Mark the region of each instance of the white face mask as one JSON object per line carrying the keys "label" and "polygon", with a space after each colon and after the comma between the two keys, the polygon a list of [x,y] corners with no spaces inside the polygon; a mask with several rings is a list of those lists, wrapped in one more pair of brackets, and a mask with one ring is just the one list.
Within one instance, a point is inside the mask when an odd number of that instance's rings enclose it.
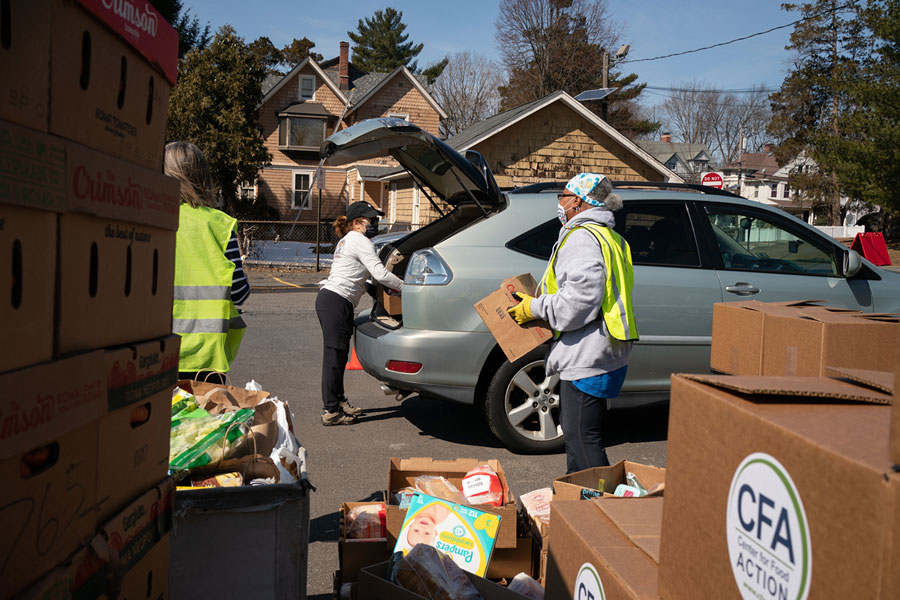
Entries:
{"label": "white face mask", "polygon": [[565,226],[568,220],[566,213],[567,209],[561,204],[558,204],[557,209],[557,217],[563,226]]}

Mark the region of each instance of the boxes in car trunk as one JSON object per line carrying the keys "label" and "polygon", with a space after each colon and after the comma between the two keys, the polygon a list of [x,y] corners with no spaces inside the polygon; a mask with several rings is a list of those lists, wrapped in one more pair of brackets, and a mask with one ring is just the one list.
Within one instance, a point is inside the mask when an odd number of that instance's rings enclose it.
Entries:
{"label": "boxes in car trunk", "polygon": [[659,592],[667,600],[702,598],[778,597],[801,598],[840,597],[897,598],[900,554],[900,480],[888,461],[888,419],[890,395],[870,387],[823,377],[748,377],[677,375],[672,378],[666,489],[660,556]]}
{"label": "boxes in car trunk", "polygon": [[534,296],[536,292],[537,284],[532,275],[527,273],[504,280],[499,288],[473,306],[484,322],[510,362],[517,360],[538,346],[552,339],[552,332],[544,321],[533,321],[519,326],[506,310],[520,302],[513,297],[513,293],[523,293]]}
{"label": "boxes in car trunk", "polygon": [[517,511],[516,504],[508,485],[504,472],[498,460],[481,461],[473,459],[436,460],[432,458],[391,458],[386,496],[386,506],[388,538],[388,545],[393,548],[401,529],[407,511],[393,502],[393,492],[408,487],[415,487],[415,478],[421,475],[431,475],[442,476],[449,480],[457,489],[461,489],[461,482],[466,473],[479,465],[486,464],[491,466],[497,474],[503,487],[504,506],[496,507],[489,505],[475,505],[478,509],[490,512],[501,517],[495,548],[517,548]]}

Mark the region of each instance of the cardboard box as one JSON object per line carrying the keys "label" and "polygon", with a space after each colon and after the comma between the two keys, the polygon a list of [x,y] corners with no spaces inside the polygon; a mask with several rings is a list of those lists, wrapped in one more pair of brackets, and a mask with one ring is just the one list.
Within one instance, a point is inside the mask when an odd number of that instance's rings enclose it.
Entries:
{"label": "cardboard box", "polygon": [[[633,472],[645,488],[649,490],[653,485],[665,483],[665,469],[624,460],[608,467],[596,467],[565,475],[553,480],[554,500],[581,500],[605,496],[611,496],[619,484],[627,484],[626,477],[627,472]],[[604,490],[598,490],[599,479],[604,479]],[[663,495],[663,490],[652,493],[652,496]]]}
{"label": "cardboard box", "polygon": [[341,511],[338,552],[340,569],[340,583],[348,583],[358,581],[360,570],[365,567],[388,560],[391,554],[391,548],[387,547],[386,537],[378,539],[347,539],[346,534],[346,515],[353,509],[360,506],[384,505],[382,502],[350,502],[342,504]]}
{"label": "cardboard box", "polygon": [[786,375],[815,376],[826,375],[826,367],[847,367],[873,370],[892,371],[894,366],[894,352],[900,329],[897,315],[875,315],[863,313],[834,312],[823,308],[809,308],[790,314],[769,315],[769,326],[765,336],[762,374],[775,376]]}
{"label": "cardboard box", "polygon": [[93,215],[102,218],[129,222],[169,230],[178,230],[180,202],[180,185],[178,180],[165,175],[95,151],[78,144],[66,143],[66,178],[65,185],[67,210]]}
{"label": "cardboard box", "polygon": [[4,2],[2,41],[0,50],[0,119],[7,119],[37,130],[46,131],[48,127],[50,40],[50,0],[36,0],[27,2]]}
{"label": "cardboard box", "polygon": [[893,396],[893,404],[891,421],[890,444],[890,458],[894,465],[900,465],[900,343],[898,343],[895,350],[896,357],[894,373]]}
{"label": "cardboard box", "polygon": [[[66,162],[65,143],[60,139],[0,120],[0,203],[60,212],[66,209],[65,183],[66,179]],[[15,5],[14,9],[24,8],[32,4]]]}
{"label": "cardboard box", "polygon": [[0,204],[0,280],[9,283],[0,305],[0,321],[6,325],[9,340],[0,350],[0,372],[12,370],[51,360],[53,347],[54,301],[56,269],[56,244],[57,218],[55,213],[10,205]]}
{"label": "cardboard box", "polygon": [[663,498],[649,498],[633,502],[618,498],[598,498],[585,502],[554,501],[551,506],[551,519],[554,524],[554,534],[550,544],[546,583],[546,598],[603,598],[607,600],[634,599],[658,599],[657,580],[659,565],[659,549],[663,507]]}
{"label": "cardboard box", "polygon": [[736,375],[760,375],[763,371],[763,353],[764,335],[768,316],[780,314],[794,314],[795,309],[814,306],[824,301],[806,300],[791,302],[775,302],[765,303],[752,300],[745,301],[714,303],[713,308],[713,322],[710,365],[714,371]]}
{"label": "cardboard box", "polygon": [[[50,51],[50,132],[99,150],[158,171],[162,168],[168,100],[171,84],[138,53],[78,3],[59,0],[53,0],[50,16],[50,34],[53,42]],[[140,18],[138,4],[116,3],[113,5],[133,9],[133,15]]]}
{"label": "cardboard box", "polygon": [[388,288],[383,287],[380,296],[380,303],[388,315],[396,316],[402,314],[402,295],[389,293]]}
{"label": "cardboard box", "polygon": [[[360,572],[358,591],[358,600],[426,600],[421,596],[403,588],[384,578],[387,570],[387,562],[364,568]],[[484,600],[521,600],[525,597],[490,581],[467,572],[465,572],[466,576],[472,583],[481,595]]]}
{"label": "cardboard box", "polygon": [[160,14],[151,4],[120,4],[102,0],[78,0],[81,4],[125,40],[151,64],[161,71],[172,86],[176,84],[178,56],[178,33]]}
{"label": "cardboard box", "polygon": [[888,401],[890,396],[876,390],[827,378],[779,378],[675,375],[672,380],[667,459],[667,484],[660,555],[659,592],[667,600],[694,598],[740,598],[743,590],[767,597],[813,598],[834,597],[896,598],[900,590],[890,589],[890,573],[896,569],[898,518],[900,514],[900,479],[892,474],[887,452],[889,407],[870,403]]}
{"label": "cardboard box", "polygon": [[76,429],[99,419],[106,411],[106,394],[102,352],[93,352],[0,375],[0,438],[0,460],[20,455],[52,441]]}
{"label": "cardboard box", "polygon": [[[91,536],[96,527],[95,498],[97,469],[98,423],[93,420],[79,427],[69,427],[66,432],[51,436],[41,435],[40,441],[23,450],[11,454],[5,450],[0,461],[0,508],[0,527],[4,533],[0,538],[0,589],[5,597],[12,596],[39,578],[75,551],[80,543]],[[73,385],[72,381],[45,381],[45,385]],[[19,396],[5,389],[4,398]],[[77,373],[68,373],[73,378],[77,378]]]}
{"label": "cardboard box", "polygon": [[517,538],[517,544],[515,548],[495,548],[492,555],[485,577],[489,579],[505,579],[510,580],[520,573],[524,573],[534,578],[538,577],[538,567],[539,549],[530,533],[526,531],[524,536]]}
{"label": "cardboard box", "polygon": [[500,478],[505,494],[504,506],[477,505],[476,508],[499,515],[501,519],[496,541],[496,548],[517,548],[517,508],[502,468],[497,460],[480,461],[475,459],[436,460],[432,458],[391,458],[386,496],[386,505],[388,536],[388,545],[393,549],[407,511],[394,504],[392,492],[407,487],[414,487],[415,478],[420,475],[441,475],[448,479],[457,489],[461,489],[461,481],[468,471],[481,464],[489,464]]}
{"label": "cardboard box", "polygon": [[52,600],[60,598],[168,598],[169,534],[171,527],[171,480],[164,480],[136,499],[120,513],[111,518],[107,524],[83,546],[21,595],[21,600]]}
{"label": "cardboard box", "polygon": [[537,284],[532,276],[527,273],[503,280],[500,288],[474,305],[477,312],[484,322],[510,362],[517,360],[538,346],[551,340],[553,335],[546,322],[536,320],[522,325],[517,324],[507,312],[507,309],[519,303],[511,294],[521,292],[534,296]]}
{"label": "cardboard box", "polygon": [[57,352],[65,353],[126,343],[136,339],[151,339],[170,334],[172,330],[172,302],[174,286],[175,231],[69,213],[60,217],[60,290]]}
{"label": "cardboard box", "polygon": [[168,469],[169,454],[171,390],[177,382],[180,339],[176,334],[166,338],[107,350],[105,356],[109,413],[101,419],[98,476],[98,496],[99,520],[103,521],[140,493],[166,476]]}

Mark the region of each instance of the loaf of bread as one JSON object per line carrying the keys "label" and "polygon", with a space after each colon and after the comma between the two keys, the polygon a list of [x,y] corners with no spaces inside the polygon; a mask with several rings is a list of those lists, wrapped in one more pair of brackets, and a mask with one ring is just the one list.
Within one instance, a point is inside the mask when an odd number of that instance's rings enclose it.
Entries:
{"label": "loaf of bread", "polygon": [[450,556],[429,545],[421,543],[414,546],[406,556],[396,562],[392,575],[394,582],[412,592],[430,600],[484,600],[481,595],[460,567],[456,565]]}
{"label": "loaf of bread", "polygon": [[425,475],[421,475],[415,478],[414,483],[417,490],[427,495],[459,504],[466,504],[467,502],[465,497],[459,489],[443,476]]}

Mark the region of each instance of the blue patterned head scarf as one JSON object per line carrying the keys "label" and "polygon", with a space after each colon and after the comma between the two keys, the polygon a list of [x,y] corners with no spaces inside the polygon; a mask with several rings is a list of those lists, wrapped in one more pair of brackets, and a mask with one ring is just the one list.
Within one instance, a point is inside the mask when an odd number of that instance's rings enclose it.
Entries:
{"label": "blue patterned head scarf", "polygon": [[605,202],[603,201],[612,190],[612,186],[609,181],[604,175],[591,173],[580,173],[566,183],[565,189],[575,194],[587,203],[597,207],[606,208]]}

